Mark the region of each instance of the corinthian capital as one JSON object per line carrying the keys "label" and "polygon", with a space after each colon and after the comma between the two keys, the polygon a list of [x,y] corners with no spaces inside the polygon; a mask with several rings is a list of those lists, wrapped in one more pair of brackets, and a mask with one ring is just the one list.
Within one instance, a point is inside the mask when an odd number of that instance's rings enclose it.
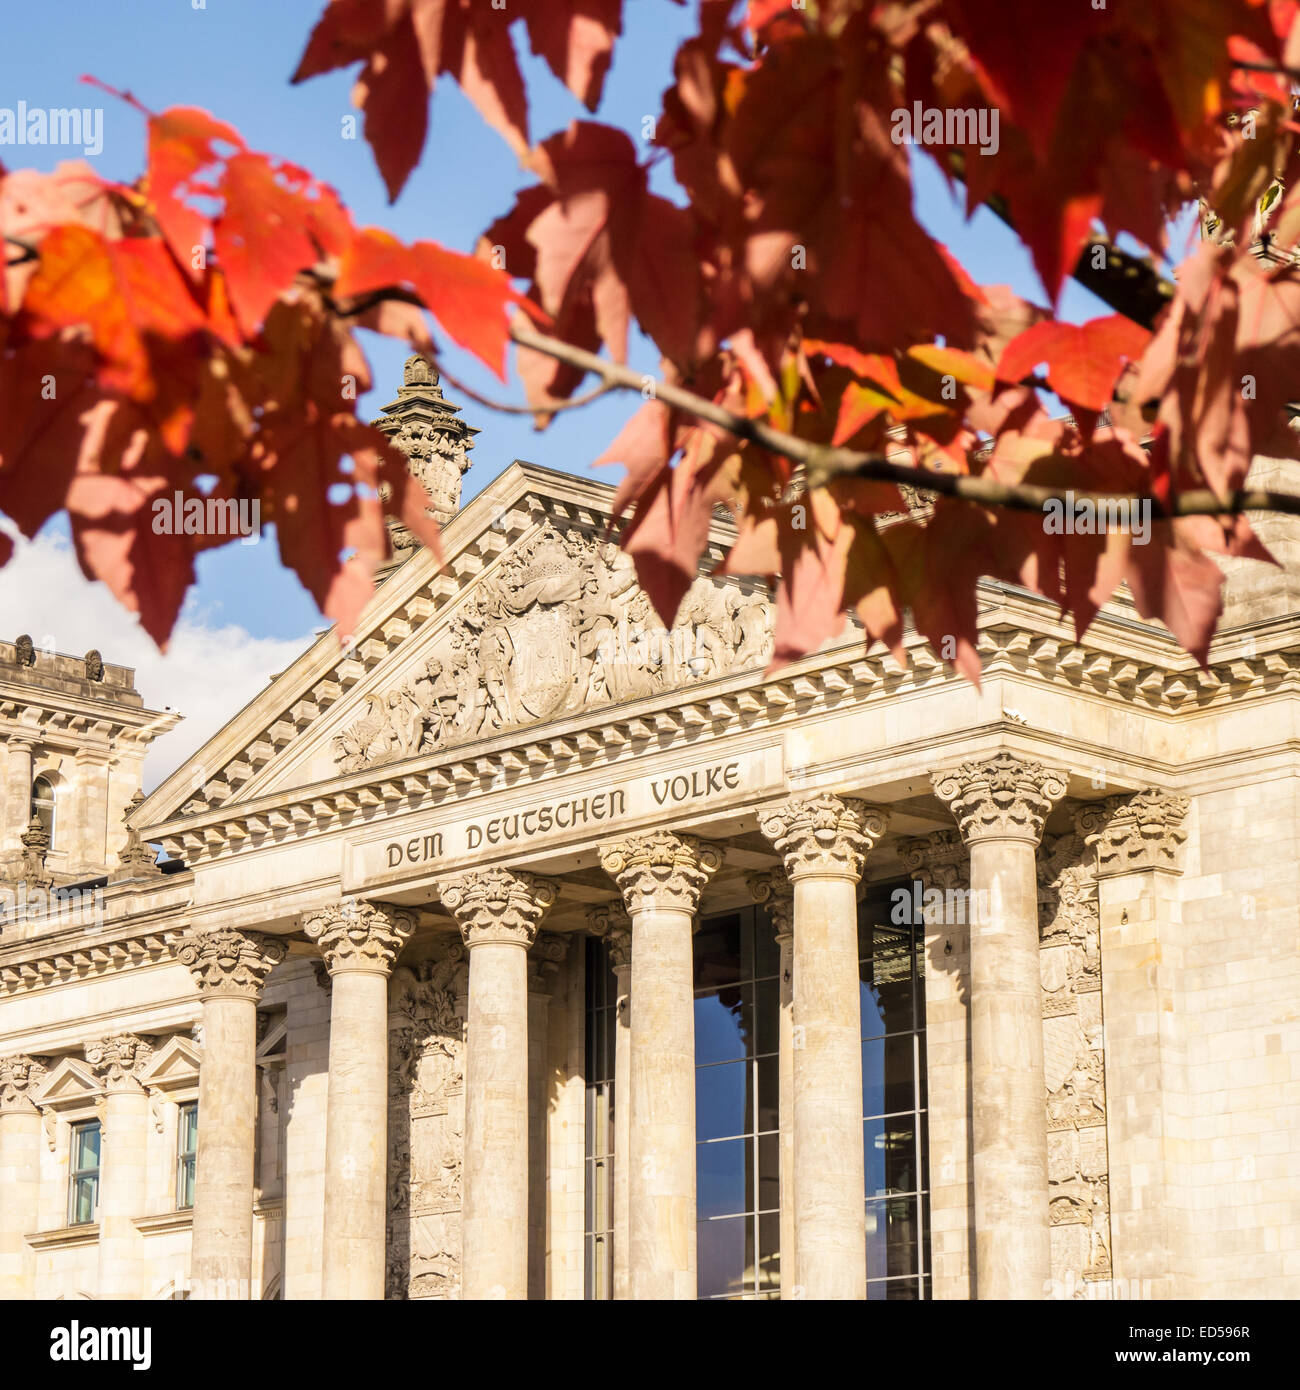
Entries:
{"label": "corinthian capital", "polygon": [[178,957],[191,971],[203,997],[225,996],[259,1000],[267,975],[287,954],[287,943],[282,939],[263,933],[224,928],[212,931],[192,933],[183,943]]}
{"label": "corinthian capital", "polygon": [[345,970],[388,975],[415,926],[415,914],[393,907],[349,898],[316,912],[304,915],[302,924],[305,934],[318,945],[330,976]]}
{"label": "corinthian capital", "polygon": [[938,798],[947,802],[966,843],[983,839],[1020,839],[1037,843],[1041,838],[1045,821],[1055,802],[1065,795],[1066,785],[1064,774],[1003,750],[984,762],[966,762],[955,768],[933,772],[932,779]]}
{"label": "corinthian capital", "polygon": [[587,914],[588,928],[591,935],[605,940],[608,944],[610,964],[616,972],[630,967],[631,957],[631,922],[624,903],[620,898],[589,908]]}
{"label": "corinthian capital", "polygon": [[154,1049],[150,1043],[133,1034],[120,1034],[87,1043],[84,1050],[87,1063],[106,1090],[139,1090],[138,1077],[152,1057]]}
{"label": "corinthian capital", "polygon": [[941,891],[969,889],[969,851],[956,830],[933,831],[928,835],[903,839],[898,846],[900,858],[909,875],[919,880],[927,890],[934,889]]}
{"label": "corinthian capital", "polygon": [[765,907],[772,922],[776,941],[780,947],[793,942],[793,885],[783,869],[778,868],[747,874],[747,884],[752,901]]}
{"label": "corinthian capital", "polygon": [[660,830],[603,845],[600,849],[600,864],[622,891],[626,908],[631,913],[654,909],[683,911],[694,915],[703,887],[722,864],[722,850],[716,845],[692,835]]}
{"label": "corinthian capital", "polygon": [[826,792],[806,797],[794,798],[760,814],[760,830],[783,858],[787,875],[792,881],[807,876],[847,877],[857,881],[861,876],[865,857],[884,834],[889,814],[883,809],[853,798],[842,798]]}
{"label": "corinthian capital", "polygon": [[556,886],[547,879],[522,871],[493,868],[485,870],[471,871],[439,883],[441,902],[456,919],[467,947],[488,943],[512,943],[527,947],[533,943],[540,920],[558,897]]}
{"label": "corinthian capital", "polygon": [[1177,872],[1181,867],[1181,847],[1188,834],[1184,824],[1190,803],[1186,797],[1165,794],[1156,789],[1146,789],[1129,796],[1113,796],[1080,808],[1075,818],[1077,828],[1087,844],[1096,849],[1098,874],[1104,876],[1155,869]]}
{"label": "corinthian capital", "polygon": [[27,1054],[16,1054],[0,1059],[0,1112],[11,1111],[33,1112],[37,1109],[31,1094],[39,1088],[46,1075],[46,1068],[42,1061]]}

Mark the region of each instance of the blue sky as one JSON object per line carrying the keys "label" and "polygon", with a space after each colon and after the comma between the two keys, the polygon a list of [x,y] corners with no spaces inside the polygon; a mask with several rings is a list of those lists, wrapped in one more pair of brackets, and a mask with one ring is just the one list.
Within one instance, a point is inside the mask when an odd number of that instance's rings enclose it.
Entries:
{"label": "blue sky", "polygon": [[[331,74],[291,88],[288,81],[324,0],[70,0],[21,6],[10,0],[0,58],[0,106],[103,106],[105,145],[94,165],[107,177],[133,179],[143,164],[143,121],[133,110],[77,81],[84,72],[133,93],[152,110],[174,105],[198,105],[235,124],[250,145],[298,162],[336,187],[360,224],[384,225],[405,239],[428,238],[468,251],[482,229],[512,204],[514,190],[529,182],[501,138],[488,128],[450,80],[439,82],[425,155],[396,205],[390,207],[367,145],[342,138],[354,72]],[[323,622],[295,577],[280,568],[273,545],[235,545],[204,556],[185,619],[209,631],[236,631],[277,653]],[[636,402],[614,396],[559,418],[545,433],[535,433],[526,417],[497,416],[469,402],[464,415],[482,430],[466,482],[467,499],[518,457],[570,472],[587,472]],[[630,0],[599,118],[636,132],[644,116],[658,113],[677,44],[693,30],[694,9],[658,0]],[[968,224],[928,157],[916,157],[916,201],[921,220],[934,235],[949,244],[978,283],[1009,283],[1027,297],[1043,298],[1026,254],[993,215],[982,211]],[[532,136],[538,140],[585,112],[519,41],[531,98]],[[361,404],[363,414],[376,412],[399,383],[403,345],[364,334],[377,387]],[[16,594],[13,577],[0,572],[0,620],[5,635],[47,585],[30,577]],[[523,398],[516,379],[507,387],[453,348],[446,357],[450,370],[490,396]],[[31,147],[3,152],[11,166],[46,168],[81,153]],[[1110,311],[1085,291],[1070,284],[1061,307],[1061,315],[1080,321]],[[52,614],[42,599],[43,620],[61,649],[69,651],[80,624],[69,613]],[[642,342],[633,361],[653,371],[655,358]],[[54,550],[67,527],[55,520],[46,539]],[[666,163],[655,174],[661,192],[673,193]],[[618,470],[593,470],[616,483]],[[76,603],[75,582],[68,580],[68,602]]]}

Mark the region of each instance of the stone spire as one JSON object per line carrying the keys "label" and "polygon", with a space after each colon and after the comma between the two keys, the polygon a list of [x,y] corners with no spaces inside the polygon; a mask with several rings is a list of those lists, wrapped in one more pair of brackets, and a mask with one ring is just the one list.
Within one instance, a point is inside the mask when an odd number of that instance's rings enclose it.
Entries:
{"label": "stone spire", "polygon": [[[373,423],[407,456],[411,473],[423,484],[433,500],[433,514],[440,524],[446,524],[459,508],[463,474],[471,467],[468,455],[478,430],[459,419],[460,409],[443,398],[438,372],[423,356],[413,355],[404,363],[404,381],[396,396]],[[389,521],[394,550],[399,561],[411,553],[418,544],[407,528],[394,521]]]}

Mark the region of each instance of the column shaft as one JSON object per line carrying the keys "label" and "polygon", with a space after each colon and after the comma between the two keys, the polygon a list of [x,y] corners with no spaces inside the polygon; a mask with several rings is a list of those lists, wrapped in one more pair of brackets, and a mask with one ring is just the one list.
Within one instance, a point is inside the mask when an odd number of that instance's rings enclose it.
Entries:
{"label": "column shaft", "polygon": [[191,1264],[192,1297],[198,1299],[247,1299],[251,1297],[256,1071],[256,1000],[236,995],[211,995],[203,1001],[203,1055],[200,1071],[196,1172]]}
{"label": "column shaft", "polygon": [[1046,1119],[1036,857],[1046,818],[1066,789],[1065,776],[1005,750],[986,760],[931,774],[937,794],[951,808],[970,853],[970,1054],[976,1278],[976,1298],[1038,1300],[1049,1294],[1051,1278]]}
{"label": "column shaft", "polygon": [[327,1100],[322,1291],[325,1299],[382,1300],[385,1286],[388,1094],[388,973],[341,969],[333,975]]}
{"label": "column shaft", "polygon": [[41,1116],[26,1092],[41,1082],[45,1070],[29,1056],[0,1059],[0,1299],[32,1299],[35,1295],[35,1257],[24,1237],[38,1229],[41,1131]]}
{"label": "column shaft", "polygon": [[470,950],[466,1072],[466,1109],[463,1208],[462,1296],[467,1299],[526,1299],[528,1291],[528,1127],[527,960],[524,942],[480,942]]}
{"label": "column shaft", "polygon": [[149,1120],[149,1103],[147,1093],[139,1085],[109,1089],[106,1106],[102,1174],[99,1201],[99,1298],[134,1299],[144,1298],[141,1238],[133,1220],[146,1214],[147,1188],[147,1139]]}
{"label": "column shaft", "polygon": [[971,987],[971,1067],[973,1162],[978,1296],[982,1299],[1042,1299],[1051,1276],[1047,1197],[1047,1142],[1044,1102],[1043,1035],[1035,844],[1024,840],[978,840],[970,845],[972,891],[970,967]]}
{"label": "column shaft", "polygon": [[256,1009],[267,975],[286,955],[287,942],[264,934],[225,928],[192,934],[181,947],[180,957],[195,977],[203,1003],[203,1053],[200,1067],[197,1148],[191,1260],[191,1296],[196,1299],[246,1299],[252,1297],[253,1185],[256,1114]]}
{"label": "column shaft", "polygon": [[696,1167],[692,915],[689,911],[653,907],[630,911],[632,940],[631,995],[635,1001],[630,1034],[630,1165],[628,1175],[630,1295],[634,1300],[693,1299],[696,1295]]}
{"label": "column shaft", "polygon": [[793,997],[794,1045],[792,1049],[795,1240],[798,1286],[808,1299],[865,1299],[866,1259],[860,998],[855,881],[845,878],[801,877],[794,884]]}

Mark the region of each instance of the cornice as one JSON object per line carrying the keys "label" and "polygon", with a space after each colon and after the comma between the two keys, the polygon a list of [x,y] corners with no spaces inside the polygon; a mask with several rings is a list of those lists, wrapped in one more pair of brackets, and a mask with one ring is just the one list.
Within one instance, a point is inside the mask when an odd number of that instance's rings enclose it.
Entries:
{"label": "cornice", "polygon": [[0,997],[54,984],[65,983],[117,972],[128,967],[157,964],[174,958],[174,946],[184,934],[179,927],[114,936],[107,935],[98,940],[60,946],[31,939],[14,945],[31,953],[21,956],[14,952],[9,959],[0,958]]}
{"label": "cornice", "polygon": [[[946,667],[915,634],[910,635],[906,669],[880,648],[864,654],[860,636],[787,666],[770,679],[751,671],[601,710],[596,718],[584,711],[532,730],[514,730],[456,748],[440,759],[427,755],[167,821],[148,834],[192,866],[246,850],[366,822],[380,813],[439,806],[477,792],[539,780],[546,774],[622,763],[652,751],[667,751],[757,727],[776,728],[844,705],[920,693],[965,680]],[[983,616],[978,645],[986,676],[1015,675],[1073,694],[1082,693],[1167,717],[1285,691],[1300,693],[1300,644],[1196,668],[1169,641],[1159,660],[1140,660],[1124,651],[1106,650],[1088,637],[1112,638],[1109,624],[1099,619],[1082,645],[1048,632],[1030,630],[1009,613],[1028,600],[997,586],[995,607]]]}

